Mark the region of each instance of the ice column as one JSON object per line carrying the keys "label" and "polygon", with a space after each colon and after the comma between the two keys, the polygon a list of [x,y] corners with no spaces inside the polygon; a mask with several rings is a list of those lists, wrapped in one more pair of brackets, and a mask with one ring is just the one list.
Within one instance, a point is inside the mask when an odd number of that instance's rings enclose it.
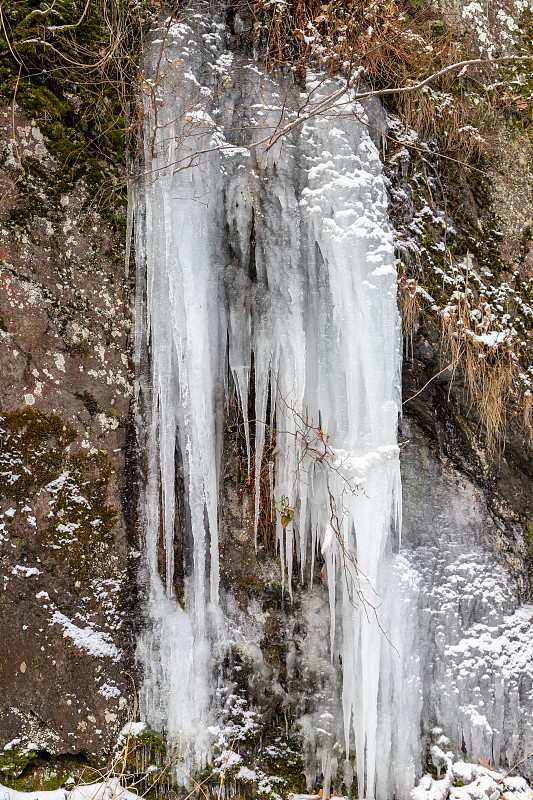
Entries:
{"label": "ice column", "polygon": [[[295,121],[302,94],[290,81],[280,85],[248,61],[235,62],[222,16],[204,10],[164,29],[148,56],[155,72],[144,84],[148,115],[144,132],[144,166],[136,188],[137,243],[139,292],[137,305],[139,404],[144,408],[148,480],[143,502],[150,625],[140,645],[146,675],[141,700],[146,717],[189,755],[192,767],[206,761],[209,746],[201,732],[211,709],[210,647],[223,628],[211,624],[218,596],[217,502],[224,401],[229,371],[246,419],[253,352],[255,391],[255,471],[258,480],[267,423],[276,422],[275,502],[289,504],[295,520],[284,529],[278,513],[277,536],[287,591],[321,551],[330,601],[332,659],[343,666],[342,702],[347,760],[355,756],[359,796],[385,798],[408,789],[414,778],[419,706],[416,661],[409,652],[414,630],[408,603],[417,589],[397,551],[401,520],[399,464],[396,430],[399,405],[400,341],[394,254],[378,151],[363,123],[366,111],[338,92],[340,84],[309,74],[307,91],[326,108],[335,92],[335,105],[292,128],[275,143],[267,138],[277,125]],[[177,478],[184,483],[185,596],[183,609],[174,595]]]}
{"label": "ice column", "polygon": [[[147,582],[149,588],[148,609],[152,624],[141,638],[140,649],[145,675],[141,698],[144,713],[152,724],[166,731],[170,741],[182,754],[186,769],[203,765],[212,744],[205,724],[209,714],[209,670],[210,666],[209,609],[218,603],[218,469],[224,408],[225,344],[225,315],[220,282],[221,263],[216,258],[216,243],[220,233],[212,195],[221,193],[205,179],[217,175],[209,156],[196,155],[207,146],[212,127],[207,114],[204,122],[201,109],[196,109],[194,125],[188,113],[197,93],[193,80],[178,82],[170,78],[157,87],[149,78],[143,85],[146,103],[151,109],[144,126],[144,164],[136,190],[138,290],[136,325],[142,332],[138,339],[139,403],[145,418],[147,482],[143,504]],[[175,597],[175,572],[176,488],[178,477],[184,484],[183,544],[186,551],[183,606]],[[156,62],[162,46],[157,41],[151,49]],[[164,50],[163,69],[167,69],[171,46]],[[178,40],[193,32],[188,26],[182,26]],[[201,53],[190,69],[201,69]]]}

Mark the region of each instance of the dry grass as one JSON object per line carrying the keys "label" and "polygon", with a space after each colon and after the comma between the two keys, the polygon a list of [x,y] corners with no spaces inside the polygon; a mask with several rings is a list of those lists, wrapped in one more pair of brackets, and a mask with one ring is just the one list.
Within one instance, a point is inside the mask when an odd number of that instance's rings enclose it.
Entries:
{"label": "dry grass", "polygon": [[417,293],[417,283],[413,278],[401,277],[398,282],[398,286],[400,310],[402,321],[402,328],[404,336],[415,332],[419,326],[420,314],[421,309]]}
{"label": "dry grass", "polygon": [[507,410],[515,388],[516,369],[511,343],[507,335],[491,329],[491,314],[483,316],[474,323],[472,319],[473,304],[466,292],[459,296],[455,309],[442,314],[442,346],[447,358],[454,364],[454,369],[459,368],[463,377],[467,398],[476,408],[485,431],[486,443],[489,451],[503,445],[507,418]]}
{"label": "dry grass", "polygon": [[529,444],[533,446],[533,397],[530,392],[524,395],[522,407],[522,413],[523,425],[528,437]]}
{"label": "dry grass", "polygon": [[[254,22],[255,39],[262,45],[267,65],[271,70],[291,68],[304,86],[307,66],[333,74],[345,75],[353,87],[368,87],[372,90],[404,90],[468,58],[475,49],[467,35],[453,30],[428,0],[416,4],[416,8],[407,0],[334,0],[324,3],[319,0],[289,0],[279,5],[268,0],[250,1]],[[467,65],[460,71],[452,69],[422,88],[388,95],[384,98],[407,127],[416,131],[420,138],[432,141],[439,153],[463,165],[480,165],[486,157],[496,154],[496,121],[504,114],[524,108],[524,97],[510,91],[503,76],[509,72],[509,67],[477,63]]]}
{"label": "dry grass", "polygon": [[[400,96],[398,103],[399,115],[404,124],[416,131],[422,138],[438,143],[440,152],[465,164],[479,164],[490,153],[492,142],[489,133],[489,103],[485,101],[476,107],[466,93],[457,93],[457,86],[453,85],[453,77],[451,75],[439,92],[428,89]],[[496,112],[492,109],[492,115]]]}
{"label": "dry grass", "polygon": [[[305,78],[305,66],[310,63],[334,73],[345,73],[363,65],[365,69],[365,78],[373,85],[399,84],[402,80],[419,78],[438,60],[441,49],[434,51],[421,33],[408,24],[398,0],[347,0],[332,0],[328,4],[316,0],[293,0],[281,6],[260,1],[252,5],[255,21],[255,34],[265,47],[267,62],[272,66],[281,67],[292,63],[301,78]],[[427,27],[421,22],[420,29]]]}

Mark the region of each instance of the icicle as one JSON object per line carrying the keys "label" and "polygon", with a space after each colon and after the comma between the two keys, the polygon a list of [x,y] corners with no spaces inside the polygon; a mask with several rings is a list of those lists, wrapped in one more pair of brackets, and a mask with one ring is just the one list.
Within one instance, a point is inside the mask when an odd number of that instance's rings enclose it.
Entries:
{"label": "icicle", "polygon": [[[146,414],[148,478],[143,509],[152,625],[141,641],[146,678],[141,700],[147,719],[167,730],[172,745],[190,744],[191,769],[209,758],[204,733],[212,704],[212,642],[225,636],[216,607],[218,600],[218,498],[225,390],[230,373],[244,418],[248,465],[251,469],[248,405],[253,352],[255,391],[255,545],[261,509],[261,473],[268,425],[276,427],[275,465],[268,464],[283,584],[292,596],[293,558],[296,552],[302,580],[309,566],[312,583],[316,552],[322,551],[330,608],[331,661],[342,664],[342,697],[346,758],[355,750],[360,796],[385,798],[406,791],[415,776],[410,745],[417,740],[416,708],[400,703],[402,674],[395,668],[388,636],[394,618],[400,627],[407,623],[395,613],[400,583],[390,570],[393,529],[401,523],[398,448],[396,442],[400,353],[394,254],[378,150],[362,124],[350,112],[350,97],[341,98],[339,110],[312,117],[273,146],[257,152],[252,145],[277,126],[281,107],[287,119],[295,119],[301,95],[294,85],[279,86],[262,73],[242,65],[239,87],[222,92],[219,78],[210,78],[216,58],[229,56],[220,12],[204,12],[171,29],[165,48],[166,74],[157,84],[155,106],[147,122],[146,173],[136,192],[138,280],[136,359]],[[179,450],[185,487],[186,529],[179,533],[193,551],[186,565],[184,611],[173,597],[176,454]],[[384,753],[403,747],[392,722],[401,717],[407,753],[402,770],[389,769]],[[315,102],[325,102],[339,84],[309,73],[308,84]],[[165,578],[159,575],[160,526],[166,554]],[[326,792],[332,764],[324,762]],[[154,44],[152,63],[159,63],[159,48]],[[171,68],[187,61],[187,70]]]}

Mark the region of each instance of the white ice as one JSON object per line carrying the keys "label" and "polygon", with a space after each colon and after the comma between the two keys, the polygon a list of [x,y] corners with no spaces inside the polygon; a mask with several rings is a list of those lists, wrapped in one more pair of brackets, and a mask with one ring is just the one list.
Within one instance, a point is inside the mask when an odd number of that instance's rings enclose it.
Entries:
{"label": "white ice", "polygon": [[[392,233],[387,216],[387,196],[377,147],[364,124],[367,112],[343,92],[339,82],[308,74],[308,87],[323,113],[296,119],[307,110],[301,90],[288,80],[271,78],[233,49],[222,11],[202,11],[160,32],[147,54],[143,164],[133,193],[137,255],[136,356],[139,380],[138,405],[145,445],[147,478],[143,501],[148,622],[138,647],[145,677],[140,699],[145,720],[166,733],[187,772],[203,766],[211,756],[209,729],[216,730],[214,654],[227,638],[229,623],[219,604],[218,501],[225,400],[235,391],[245,420],[248,449],[258,482],[267,425],[276,423],[274,503],[294,511],[294,519],[284,528],[278,512],[276,533],[285,591],[291,596],[296,580],[305,583],[320,553],[329,600],[329,684],[324,686],[324,706],[298,720],[306,753],[312,753],[309,775],[322,771],[325,788],[334,769],[343,766],[348,785],[355,765],[359,797],[406,797],[422,769],[428,727],[441,717],[455,740],[463,736],[468,754],[489,746],[496,759],[509,760],[521,747],[509,731],[529,690],[524,610],[511,601],[500,614],[497,596],[480,604],[468,593],[467,542],[463,536],[449,575],[437,556],[438,570],[418,561],[412,541],[401,551],[401,493],[397,439],[401,349]],[[309,627],[307,651],[323,665],[318,627]],[[425,515],[425,536],[439,548],[440,521]],[[452,578],[465,588],[460,610],[448,602]],[[184,565],[174,563],[177,528],[185,554]],[[346,762],[341,764],[331,750],[340,741]],[[184,486],[184,507],[175,504],[178,485]],[[255,396],[254,420],[248,420],[249,398]],[[282,138],[271,138],[279,123],[287,127]],[[175,597],[175,582],[184,584],[184,597]],[[256,484],[255,524],[258,520],[260,493]],[[334,699],[339,667],[343,680]],[[529,742],[529,723],[520,726]]]}
{"label": "white ice", "polygon": [[[147,102],[153,101],[145,127],[144,169],[136,195],[139,277],[137,358],[141,376],[139,402],[146,409],[147,485],[144,503],[151,625],[142,638],[140,650],[146,673],[141,699],[146,718],[192,757],[192,766],[204,763],[209,745],[199,721],[208,722],[213,690],[209,680],[212,641],[223,634],[213,624],[218,595],[218,488],[225,393],[235,387],[246,422],[253,362],[255,401],[255,474],[258,482],[267,422],[276,421],[275,503],[292,508],[295,520],[284,529],[277,514],[277,539],[287,591],[291,593],[299,562],[301,576],[320,548],[329,576],[331,658],[343,662],[342,707],[347,781],[351,779],[350,761],[355,753],[360,797],[382,797],[409,790],[415,778],[419,697],[416,659],[411,658],[409,597],[417,590],[404,561],[393,554],[399,543],[401,500],[396,432],[399,404],[400,341],[393,245],[378,151],[362,122],[366,111],[341,95],[339,109],[309,118],[272,145],[267,139],[284,113],[284,123],[294,121],[301,93],[288,82],[281,86],[244,61],[226,81],[235,85],[221,93],[215,64],[231,64],[224,56],[228,33],[219,16],[205,13],[194,21],[174,26],[163,52],[162,73],[147,80]],[[185,486],[186,524],[193,555],[186,577],[184,611],[173,596],[177,450]],[[315,102],[325,105],[340,85],[309,75]],[[154,67],[159,61],[161,43],[157,41],[147,59]],[[159,575],[158,554],[165,552],[165,576]],[[260,509],[256,484],[256,523]]]}

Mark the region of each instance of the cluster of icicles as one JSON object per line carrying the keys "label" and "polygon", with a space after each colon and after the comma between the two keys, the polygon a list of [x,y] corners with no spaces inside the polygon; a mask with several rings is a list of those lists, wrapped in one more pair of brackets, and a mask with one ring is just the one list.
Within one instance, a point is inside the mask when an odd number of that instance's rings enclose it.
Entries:
{"label": "cluster of icicles", "polygon": [[[219,605],[218,503],[225,397],[235,391],[244,417],[247,441],[250,380],[254,380],[255,477],[258,482],[266,432],[277,416],[274,504],[288,503],[295,517],[285,528],[277,514],[277,537],[287,591],[292,592],[293,553],[297,553],[302,574],[319,549],[327,567],[331,622],[331,653],[342,658],[345,753],[355,763],[360,797],[387,797],[409,790],[414,780],[419,699],[415,682],[404,681],[402,648],[409,645],[406,604],[400,600],[396,549],[401,507],[397,430],[401,350],[393,248],[378,150],[358,117],[366,112],[345,98],[339,108],[296,125],[273,145],[269,135],[281,121],[294,120],[302,96],[295,84],[278,85],[251,61],[238,62],[227,48],[228,32],[222,15],[201,10],[183,23],[165,27],[146,57],[154,72],[145,82],[147,115],[143,169],[134,193],[139,288],[136,316],[139,405],[144,409],[148,477],[143,504],[151,624],[141,642],[145,676],[141,699],[146,718],[173,741],[190,771],[207,760],[210,742],[205,726],[212,701],[210,663],[213,640],[223,635],[224,621]],[[186,534],[192,555],[186,565],[184,610],[173,596],[177,479],[184,485]],[[307,88],[315,102],[325,101],[339,85],[309,74]],[[323,443],[327,458],[317,459],[308,437]],[[356,563],[359,574],[345,581],[341,574]],[[166,579],[161,579],[158,558],[164,548]],[[256,485],[255,525],[257,530],[260,492]],[[379,604],[379,624],[372,611]]]}

